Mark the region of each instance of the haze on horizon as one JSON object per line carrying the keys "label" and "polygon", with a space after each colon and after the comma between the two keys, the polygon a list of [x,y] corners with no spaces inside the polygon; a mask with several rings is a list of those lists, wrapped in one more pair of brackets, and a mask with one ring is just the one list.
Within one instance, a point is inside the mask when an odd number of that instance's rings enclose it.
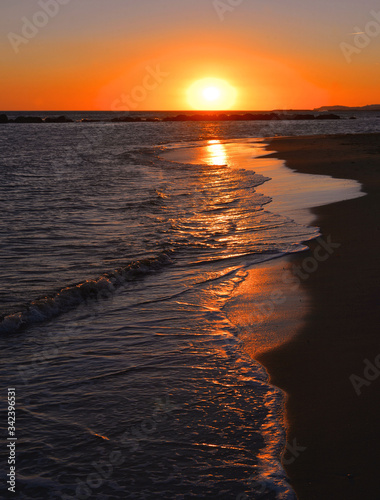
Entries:
{"label": "haze on horizon", "polygon": [[308,109],[332,105],[361,106],[380,102],[380,66],[378,57],[380,46],[380,4],[375,0],[318,0],[290,0],[283,2],[276,0],[130,0],[2,0],[0,7],[1,58],[0,107],[4,110],[180,110],[192,109],[186,96],[190,87],[200,80],[210,78],[223,80],[237,91],[231,110]]}

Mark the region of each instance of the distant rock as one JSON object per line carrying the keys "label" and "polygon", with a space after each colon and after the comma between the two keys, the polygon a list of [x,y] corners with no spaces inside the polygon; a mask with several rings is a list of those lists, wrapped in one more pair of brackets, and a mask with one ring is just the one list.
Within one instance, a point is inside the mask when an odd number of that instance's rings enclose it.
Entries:
{"label": "distant rock", "polygon": [[174,116],[168,116],[163,119],[163,121],[175,122],[180,121],[217,121],[215,122],[224,121],[242,121],[277,120],[282,119],[275,113],[261,113],[230,114],[220,113],[210,114],[200,113],[196,113],[191,115],[182,114]]}
{"label": "distant rock", "polygon": [[124,116],[122,117],[116,117],[112,119],[111,118],[111,122],[140,122],[143,120],[139,117]]}
{"label": "distant rock", "polygon": [[342,118],[338,115],[330,113],[331,114],[326,113],[328,114],[322,114],[316,117],[319,119],[326,120],[338,120]]}
{"label": "distant rock", "polygon": [[316,117],[312,114],[296,114],[294,115],[290,115],[292,116],[288,119],[295,120],[314,120]]}
{"label": "distant rock", "polygon": [[14,121],[14,123],[43,123],[43,122],[42,118],[38,117],[28,116],[19,116],[21,117],[17,117]]}
{"label": "distant rock", "polygon": [[270,121],[271,120],[279,120],[281,119],[279,115],[275,113],[263,113],[259,114],[256,114],[252,115],[252,120]]}
{"label": "distant rock", "polygon": [[246,121],[250,121],[255,119],[255,115],[254,115],[251,113],[246,113],[243,115],[241,115],[240,119]]}
{"label": "distant rock", "polygon": [[168,116],[163,119],[163,121],[187,121],[191,120],[191,117],[187,115],[183,114],[175,116]]}
{"label": "distant rock", "polygon": [[71,123],[74,121],[64,116],[60,116],[58,117],[46,117],[43,121],[46,123]]}
{"label": "distant rock", "polygon": [[43,120],[41,117],[33,116],[20,116],[12,120],[8,119],[7,115],[1,113],[0,118],[0,123],[22,123],[26,124],[37,123],[70,123],[74,121],[64,116],[54,117],[47,117]]}

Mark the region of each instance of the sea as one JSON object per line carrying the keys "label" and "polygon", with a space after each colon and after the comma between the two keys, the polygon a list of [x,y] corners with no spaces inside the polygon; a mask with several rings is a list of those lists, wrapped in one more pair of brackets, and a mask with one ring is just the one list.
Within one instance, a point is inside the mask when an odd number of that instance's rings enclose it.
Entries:
{"label": "sea", "polygon": [[[208,499],[235,500],[260,499],[296,499],[280,460],[287,442],[283,412],[285,395],[271,383],[264,367],[245,353],[238,326],[232,323],[225,310],[232,295],[256,265],[306,249],[305,242],[319,236],[319,229],[271,208],[272,199],[265,191],[272,178],[254,171],[258,155],[252,154],[252,168],[230,167],[222,146],[246,140],[265,156],[265,137],[368,132],[380,132],[380,113],[344,112],[341,120],[308,121],[158,122],[114,123],[115,112],[7,112],[8,117],[66,115],[74,123],[6,124],[0,128],[0,355],[2,451],[4,455],[0,493],[3,498],[36,499],[116,499],[173,500]],[[171,161],[169,152],[211,147],[213,162]],[[9,438],[13,423],[6,419],[9,388],[16,393],[15,441]],[[10,451],[13,444],[16,455],[15,495],[10,489]],[[171,113],[134,113],[144,118],[164,117]]]}

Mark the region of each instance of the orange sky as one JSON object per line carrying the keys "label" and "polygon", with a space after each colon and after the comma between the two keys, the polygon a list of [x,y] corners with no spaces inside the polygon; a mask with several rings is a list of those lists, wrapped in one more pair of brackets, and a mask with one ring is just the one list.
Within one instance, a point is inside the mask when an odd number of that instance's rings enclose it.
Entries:
{"label": "orange sky", "polygon": [[[162,0],[160,6],[152,1],[142,0],[139,8],[135,6],[128,11],[121,0],[94,1],[80,0],[63,5],[57,4],[57,13],[25,43],[20,43],[25,18],[32,20],[40,5],[22,0],[16,9],[11,3],[0,6],[2,39],[0,50],[2,69],[0,107],[4,110],[171,110],[188,109],[187,90],[194,81],[209,77],[224,79],[238,91],[234,109],[251,110],[306,108],[337,104],[357,106],[380,102],[380,68],[379,64],[380,18],[379,13],[379,36],[375,36],[377,19],[371,13],[372,2],[358,10],[342,1],[345,11],[333,10],[330,3],[321,0],[319,11],[307,0],[302,5],[296,0],[289,1],[300,8],[290,12],[266,6],[256,11],[248,1],[225,10],[223,20],[213,2],[188,2],[184,13],[173,0]],[[352,34],[357,29],[370,31],[369,43],[359,50]],[[341,45],[348,51],[353,49],[348,62]]]}

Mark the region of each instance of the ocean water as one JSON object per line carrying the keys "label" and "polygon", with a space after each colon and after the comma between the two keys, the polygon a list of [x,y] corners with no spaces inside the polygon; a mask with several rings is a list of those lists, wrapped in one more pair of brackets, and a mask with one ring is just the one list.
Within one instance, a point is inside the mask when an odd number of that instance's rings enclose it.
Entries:
{"label": "ocean water", "polygon": [[[244,137],[349,132],[359,132],[359,120],[364,131],[377,131],[380,122],[372,115],[366,119],[325,123],[302,122],[270,123],[94,123],[7,125],[0,130],[0,189],[0,310],[1,386],[17,388],[17,498],[182,499],[295,499],[280,460],[286,442],[282,415],[284,395],[269,383],[264,367],[244,354],[238,331],[223,312],[230,296],[255,264],[304,249],[304,242],[317,236],[319,231],[271,209],[271,198],[264,192],[271,179],[253,169],[231,168],[220,151],[222,142]],[[215,158],[209,165],[171,161],[163,154],[171,150],[201,144],[212,145]]]}

